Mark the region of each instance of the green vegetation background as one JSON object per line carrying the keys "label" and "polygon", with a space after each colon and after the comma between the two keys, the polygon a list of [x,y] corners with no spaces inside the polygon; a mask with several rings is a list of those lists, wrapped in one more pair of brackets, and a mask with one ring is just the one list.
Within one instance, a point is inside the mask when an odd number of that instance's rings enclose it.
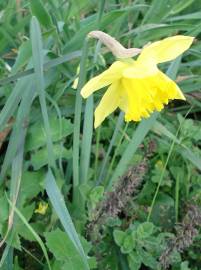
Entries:
{"label": "green vegetation background", "polygon": [[[83,269],[126,270],[148,269],[201,270],[201,236],[200,232],[201,220],[200,206],[201,184],[201,135],[200,122],[201,100],[200,90],[201,86],[201,45],[200,41],[201,25],[201,1],[193,0],[135,0],[110,1],[80,0],[1,0],[0,5],[0,132],[1,167],[0,180],[0,258],[0,270],[47,270],[79,270]],[[117,111],[107,119],[100,128],[93,130],[93,111],[103,92],[100,91],[86,101],[82,100],[79,92],[86,80],[107,68],[115,59],[98,41],[86,39],[87,32],[98,29],[107,32],[118,40],[126,47],[141,47],[150,42],[178,34],[190,35],[196,37],[194,44],[184,55],[173,62],[164,64],[160,68],[179,84],[186,97],[187,101],[172,102],[162,113],[156,114],[138,124],[132,123],[126,124],[123,119],[123,114]],[[78,76],[78,86],[76,90],[71,86]]]}

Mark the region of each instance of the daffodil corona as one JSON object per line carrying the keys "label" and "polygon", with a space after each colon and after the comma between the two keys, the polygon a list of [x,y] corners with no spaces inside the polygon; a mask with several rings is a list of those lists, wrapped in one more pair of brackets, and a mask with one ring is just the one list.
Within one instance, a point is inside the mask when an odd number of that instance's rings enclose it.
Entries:
{"label": "daffodil corona", "polygon": [[164,108],[164,104],[168,104],[169,100],[178,99],[185,100],[185,97],[175,82],[158,69],[157,64],[172,60],[174,59],[188,49],[192,43],[194,38],[186,36],[178,35],[179,36],[170,37],[153,43],[142,49],[141,53],[136,60],[129,58],[116,61],[105,71],[99,75],[91,79],[81,90],[81,95],[86,98],[99,89],[109,86],[95,111],[95,128],[99,126],[107,116],[119,107],[119,108],[125,112],[125,121],[139,121],[143,118],[148,118],[153,111],[160,111]]}

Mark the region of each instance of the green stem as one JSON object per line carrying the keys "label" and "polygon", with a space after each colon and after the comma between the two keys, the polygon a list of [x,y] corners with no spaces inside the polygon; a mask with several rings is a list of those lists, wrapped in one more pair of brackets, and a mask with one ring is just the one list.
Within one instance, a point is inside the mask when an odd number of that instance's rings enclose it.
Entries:
{"label": "green stem", "polygon": [[95,180],[96,182],[97,176],[98,160],[99,152],[100,135],[101,131],[101,127],[100,125],[97,129],[96,139],[96,143],[95,158],[94,174]]}
{"label": "green stem", "polygon": [[122,111],[119,115],[118,119],[116,123],[114,132],[113,133],[112,137],[110,141],[109,148],[108,146],[107,152],[104,158],[100,171],[98,179],[96,183],[96,185],[99,185],[104,179],[105,175],[106,165],[107,165],[110,154],[116,140],[118,133],[119,135],[120,129],[121,127],[123,122],[124,114]]}
{"label": "green stem", "polygon": [[81,120],[82,102],[82,98],[80,94],[81,89],[83,86],[85,81],[86,71],[86,63],[88,48],[88,39],[86,39],[84,43],[81,60],[80,67],[80,72],[79,76],[78,87],[76,93],[75,110],[74,123],[73,142],[73,182],[74,192],[76,187],[79,185],[79,156],[80,136],[80,126]]}
{"label": "green stem", "polygon": [[178,172],[176,179],[175,194],[175,219],[176,223],[178,223],[178,219],[179,205],[179,198],[180,182],[180,175]]}
{"label": "green stem", "polygon": [[[124,137],[125,137],[126,132],[128,127],[128,123],[127,122],[124,128],[121,136],[117,145],[113,156],[109,167],[105,182],[107,183],[108,180],[111,174],[113,166],[114,163],[120,147]],[[110,185],[110,181],[108,185],[109,187]]]}
{"label": "green stem", "polygon": [[173,150],[175,144],[179,133],[183,124],[185,119],[190,112],[192,108],[193,107],[191,107],[186,114],[183,120],[180,124],[178,128],[174,139],[173,140],[168,153],[168,157],[167,158],[160,177],[155,193],[151,204],[147,219],[147,221],[149,221],[152,213],[159,190],[165,173],[166,168]]}
{"label": "green stem", "polygon": [[99,3],[99,6],[97,20],[97,24],[99,27],[101,20],[102,16],[104,12],[105,3],[106,1],[105,0],[101,0]]}

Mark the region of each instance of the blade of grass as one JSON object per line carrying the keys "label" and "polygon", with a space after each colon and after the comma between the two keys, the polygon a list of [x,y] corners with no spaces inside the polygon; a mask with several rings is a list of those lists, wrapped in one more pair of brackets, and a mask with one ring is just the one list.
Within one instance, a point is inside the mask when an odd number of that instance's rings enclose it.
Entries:
{"label": "blade of grass", "polygon": [[[52,105],[52,107],[54,107],[58,117],[59,125],[59,137],[61,137],[62,131],[62,117],[60,109],[56,101],[47,93],[46,94],[47,100],[49,100]],[[60,172],[62,175],[63,177],[64,175],[64,173],[62,165],[62,153],[60,153],[59,162],[59,166]],[[63,144],[62,140],[60,143],[61,149],[63,145]]]}
{"label": "blade of grass", "polygon": [[43,252],[45,258],[47,262],[48,268],[50,270],[52,270],[49,259],[47,251],[45,245],[44,246],[43,242],[40,237],[36,232],[29,224],[26,219],[20,211],[13,205],[11,201],[7,198],[8,201],[11,207],[13,207],[15,212],[20,219],[30,232],[36,240],[41,248]]}
{"label": "blade of grass", "polygon": [[14,253],[14,249],[12,248],[10,248],[9,251],[7,258],[6,262],[7,260],[7,270],[13,270],[13,263]]}
{"label": "blade of grass", "polygon": [[0,269],[7,269],[5,270],[9,269],[8,264],[9,264],[10,256],[10,251],[11,249],[11,253],[13,248],[8,244],[7,244],[2,254],[0,264]]}
{"label": "blade of grass", "polygon": [[158,114],[159,113],[154,113],[149,119],[145,120],[144,120],[140,123],[135,131],[131,140],[123,154],[109,182],[107,189],[111,189],[111,188],[113,184],[125,171],[127,167],[129,162],[133,156],[136,151],[138,147],[142,142],[146,135],[153,125],[157,118]]}
{"label": "blade of grass", "polygon": [[[13,206],[16,206],[20,188],[22,171],[23,163],[24,147],[24,143],[27,129],[25,128],[20,130],[20,138],[18,142],[16,152],[14,157],[12,161],[11,180],[10,183],[10,192],[9,196]],[[3,239],[0,243],[0,247],[4,244],[11,230],[14,225],[14,208],[10,206],[9,212],[8,223],[6,232]]]}
{"label": "blade of grass", "polygon": [[44,264],[35,256],[33,255],[35,254],[33,254],[28,250],[24,247],[22,245],[22,250],[26,253],[34,260],[41,266],[44,267]]}
{"label": "blade of grass", "polygon": [[200,170],[201,170],[201,161],[200,157],[193,153],[189,148],[185,147],[184,148],[184,149],[180,151],[180,153],[183,157],[184,159],[188,159],[190,161]]}
{"label": "blade of grass", "polygon": [[104,11],[105,4],[106,0],[103,0],[99,1],[99,6],[97,16],[97,26],[98,28],[96,29],[99,29],[101,21]]}
{"label": "blade of grass", "polygon": [[152,131],[160,136],[160,134],[162,134],[169,138],[169,139],[174,140],[179,144],[180,144],[180,142],[178,138],[176,138],[174,134],[170,132],[167,128],[158,121],[156,121],[153,126],[152,129]]}
{"label": "blade of grass", "polygon": [[118,153],[121,145],[125,136],[129,123],[126,123],[126,124],[119,140],[117,145],[116,146],[115,150],[113,155],[108,169],[107,172],[105,179],[106,186],[107,184],[108,186],[108,181],[112,172],[113,166]]}
{"label": "blade of grass", "polygon": [[[182,155],[185,160],[187,159],[188,160],[193,164],[200,170],[201,170],[201,161],[200,157],[195,154],[185,145],[181,143],[179,139],[164,126],[160,123],[158,122],[157,121],[152,129],[153,133],[154,132],[160,136],[161,135],[163,135],[170,139],[175,141],[181,148],[182,149],[177,150],[178,153]],[[190,109],[192,113],[192,105]],[[165,140],[164,143],[166,143]]]}
{"label": "blade of grass", "polygon": [[3,263],[0,262],[0,267],[3,267],[0,269],[13,270],[13,248],[7,245],[8,249],[6,251],[6,255],[5,260],[2,261]]}
{"label": "blade of grass", "polygon": [[107,152],[105,156],[101,167],[100,172],[98,179],[96,183],[96,185],[98,185],[104,180],[105,176],[105,171],[108,160],[111,152],[112,148],[113,147],[116,140],[117,136],[119,132],[119,128],[122,126],[124,118],[124,114],[122,111],[119,115],[115,128],[114,132],[110,141],[110,142]]}
{"label": "blade of grass", "polygon": [[[10,200],[14,206],[15,205],[16,205],[20,188],[22,173],[23,163],[24,149],[25,137],[27,132],[27,128],[25,128],[21,130],[20,135],[20,140],[19,142],[17,151],[16,156],[13,160],[12,165],[11,175],[10,190]],[[12,211],[12,208],[11,209]]]}
{"label": "blade of grass", "polygon": [[79,76],[78,85],[76,93],[75,109],[74,120],[73,142],[73,181],[74,193],[75,191],[75,187],[77,187],[79,183],[79,157],[80,137],[80,126],[81,120],[82,102],[82,98],[80,94],[81,89],[83,86],[85,81],[86,71],[86,63],[88,48],[88,42],[87,37],[84,43],[82,54],[80,66],[80,71]]}
{"label": "blade of grass", "polygon": [[44,86],[43,65],[43,55],[42,40],[42,36],[40,27],[38,21],[36,17],[32,17],[31,24],[30,29],[31,27],[31,42],[32,46],[33,62],[34,70],[35,72],[36,86],[38,92],[41,109],[42,114],[44,123],[45,132],[47,140],[48,161],[49,165],[53,168],[56,168],[55,158],[54,156],[53,145],[52,140],[50,134],[51,134],[46,102],[45,91]]}
{"label": "blade of grass", "polygon": [[10,118],[11,118],[16,110],[21,99],[25,92],[25,91],[29,91],[30,87],[30,86],[29,82],[31,81],[31,77],[30,76],[25,79],[23,79],[19,80],[11,93],[4,106],[0,113],[0,131],[2,131]]}
{"label": "blade of grass", "polygon": [[[167,158],[162,171],[160,176],[156,190],[154,196],[152,200],[151,207],[150,205],[149,212],[147,217],[147,221],[149,221],[150,220],[154,205],[155,205],[155,202],[159,192],[160,187],[162,183],[167,166],[168,163],[170,158],[173,151],[174,146],[176,142],[176,141],[177,140],[173,139],[169,150]],[[189,110],[182,121],[181,122],[178,128],[176,133],[175,138],[177,138],[180,131],[184,122],[184,120],[190,112],[191,111],[191,107]]]}
{"label": "blade of grass", "polygon": [[[96,30],[96,16],[97,15],[93,14],[87,17],[82,20],[81,21],[81,26],[80,28],[68,43],[67,42],[63,49],[64,52],[73,50],[72,49],[72,48],[77,49],[82,46],[85,35],[91,31]],[[109,25],[111,25],[111,22],[117,24],[118,24],[122,17],[125,17],[129,14],[127,13],[137,9],[143,10],[142,9],[148,7],[145,5],[140,5],[133,4],[129,5],[124,8],[119,9],[115,9],[104,14],[103,15],[101,21],[99,30],[100,29],[104,29]]]}
{"label": "blade of grass", "polygon": [[86,183],[87,181],[88,172],[90,160],[91,148],[91,144],[93,132],[93,96],[90,96],[87,100],[86,102],[84,118],[84,124],[82,142],[81,148],[80,167],[80,183]]}
{"label": "blade of grass", "polygon": [[79,253],[85,265],[87,270],[89,269],[88,262],[87,264],[87,259],[80,241],[74,226],[70,215],[68,210],[66,206],[62,195],[57,185],[53,174],[50,168],[46,176],[45,183],[46,190],[49,198],[57,215],[58,215],[60,221],[69,237],[75,246]]}
{"label": "blade of grass", "polygon": [[[93,110],[94,104],[93,99],[93,95],[87,99],[85,107],[84,122],[83,134],[82,141],[81,151],[80,166],[80,182],[82,183],[86,183],[88,174],[89,166],[90,162],[91,146],[93,131]],[[101,0],[100,2],[98,11],[97,16],[97,29],[99,29],[99,24],[100,24],[103,13],[104,12],[105,0]],[[98,41],[96,47],[93,59],[93,64],[94,66],[97,61],[98,54],[100,50],[101,45]],[[93,68],[91,72],[91,78],[93,75]]]}
{"label": "blade of grass", "polygon": [[[81,51],[77,51],[70,53],[54,59],[49,61],[48,62],[43,64],[43,68],[45,71],[51,68],[59,65],[68,61],[72,60],[81,56]],[[18,72],[18,73],[11,76],[7,78],[3,79],[0,80],[0,86],[2,86],[11,82],[13,82],[17,80],[22,77],[25,77],[29,75],[34,73],[34,68],[30,68],[22,72]]]}
{"label": "blade of grass", "polygon": [[[9,244],[7,244],[2,253],[0,263],[0,269],[2,269],[6,264],[6,259],[9,253],[9,251],[11,247]],[[12,239],[11,236],[10,239]]]}
{"label": "blade of grass", "polygon": [[[166,161],[163,168],[162,172],[160,176],[156,190],[153,197],[151,205],[149,209],[149,212],[147,217],[147,221],[149,221],[150,220],[154,205],[155,205],[155,203],[160,187],[162,183],[163,178],[165,173],[166,168],[173,150],[175,143],[174,139],[170,147]],[[177,131],[176,138],[177,136],[179,131],[181,126],[180,126]]]}
{"label": "blade of grass", "polygon": [[5,177],[7,170],[12,162],[14,157],[16,154],[17,148],[19,147],[22,135],[22,130],[26,131],[26,127],[30,111],[31,105],[34,99],[35,91],[32,82],[27,82],[28,84],[26,91],[23,97],[20,105],[18,111],[17,116],[15,122],[13,126],[13,130],[12,130],[9,142],[5,156],[2,166],[1,171],[0,185]]}

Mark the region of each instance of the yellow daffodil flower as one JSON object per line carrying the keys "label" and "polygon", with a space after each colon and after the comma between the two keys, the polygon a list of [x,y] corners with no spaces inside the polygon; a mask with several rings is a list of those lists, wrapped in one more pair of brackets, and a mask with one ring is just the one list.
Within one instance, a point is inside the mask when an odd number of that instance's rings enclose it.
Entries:
{"label": "yellow daffodil flower", "polygon": [[89,97],[94,92],[103,87],[109,86],[107,90],[95,111],[95,128],[99,126],[107,116],[119,107],[119,108],[125,112],[125,121],[139,121],[143,118],[148,118],[153,111],[160,111],[164,108],[164,104],[168,104],[169,100],[176,99],[180,99],[185,100],[185,97],[175,82],[158,69],[157,64],[172,60],[174,59],[188,49],[192,43],[194,38],[186,36],[178,35],[155,42],[143,48],[137,60],[127,59],[115,61],[108,69],[99,75],[91,79],[81,90],[81,95],[85,98]]}
{"label": "yellow daffodil flower", "polygon": [[45,215],[46,212],[48,207],[48,203],[44,202],[40,202],[37,209],[36,208],[34,212],[37,213],[42,214],[40,215]]}

